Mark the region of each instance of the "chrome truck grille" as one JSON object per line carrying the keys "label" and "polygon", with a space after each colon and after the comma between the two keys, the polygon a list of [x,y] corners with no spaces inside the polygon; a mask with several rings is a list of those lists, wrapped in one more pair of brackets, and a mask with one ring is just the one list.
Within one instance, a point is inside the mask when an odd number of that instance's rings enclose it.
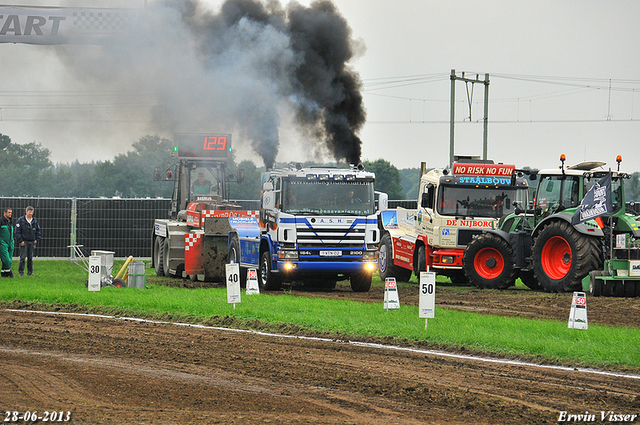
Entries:
{"label": "chrome truck grille", "polygon": [[345,248],[362,248],[365,242],[365,223],[353,225],[345,224],[341,225],[329,224],[310,224],[306,221],[296,223],[297,240],[299,249],[328,247]]}

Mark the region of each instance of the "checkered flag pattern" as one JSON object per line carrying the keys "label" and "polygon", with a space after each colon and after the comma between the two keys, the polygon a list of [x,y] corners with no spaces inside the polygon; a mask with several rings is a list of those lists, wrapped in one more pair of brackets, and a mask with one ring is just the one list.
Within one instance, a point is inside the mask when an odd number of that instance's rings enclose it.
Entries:
{"label": "checkered flag pattern", "polygon": [[185,251],[189,251],[191,247],[195,245],[202,235],[202,234],[197,233],[193,234],[194,233],[188,233],[190,234],[185,234]]}
{"label": "checkered flag pattern", "polygon": [[205,217],[214,217],[239,216],[243,216],[259,218],[259,211],[255,210],[251,210],[247,211],[242,211],[242,214],[238,214],[233,211],[209,210],[204,210],[201,212],[201,216],[204,220]]}
{"label": "checkered flag pattern", "polygon": [[73,25],[75,29],[84,31],[105,32],[120,31],[129,28],[131,23],[131,16],[125,11],[79,11],[77,12],[73,12]]}

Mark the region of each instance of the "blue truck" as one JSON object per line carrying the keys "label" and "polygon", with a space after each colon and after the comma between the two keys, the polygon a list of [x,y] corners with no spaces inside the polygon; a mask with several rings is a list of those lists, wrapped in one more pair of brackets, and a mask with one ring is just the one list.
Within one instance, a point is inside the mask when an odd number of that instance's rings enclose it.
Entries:
{"label": "blue truck", "polygon": [[349,279],[353,292],[365,292],[370,290],[372,275],[377,269],[378,254],[377,247],[380,237],[376,213],[387,209],[388,199],[386,194],[374,191],[375,174],[364,170],[362,166],[351,166],[345,169],[326,167],[303,167],[300,163],[289,168],[266,171],[262,177],[261,206],[257,217],[249,215],[229,217],[228,262],[240,264],[241,278],[244,282],[248,268],[257,268],[259,285],[262,290],[275,290],[280,288],[282,282],[300,281],[306,286],[327,290],[334,289],[337,281]]}

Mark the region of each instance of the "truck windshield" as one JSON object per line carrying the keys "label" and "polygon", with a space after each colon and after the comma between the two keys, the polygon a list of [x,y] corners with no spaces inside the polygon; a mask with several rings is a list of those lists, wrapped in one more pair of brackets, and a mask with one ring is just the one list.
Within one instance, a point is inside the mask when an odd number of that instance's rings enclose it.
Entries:
{"label": "truck windshield", "polygon": [[284,180],[283,185],[283,204],[281,210],[288,213],[295,214],[351,215],[374,215],[374,194],[373,181],[337,181],[303,180]]}
{"label": "truck windshield", "polygon": [[192,202],[200,200],[209,200],[218,196],[219,186],[217,183],[216,173],[216,169],[205,167],[199,167],[190,171],[190,180],[191,184],[190,189],[190,199]]}
{"label": "truck windshield", "polygon": [[538,186],[536,200],[535,198],[537,216],[545,217],[552,214],[562,211],[564,209],[578,206],[580,202],[579,191],[581,176],[571,176],[552,175],[542,177]]}
{"label": "truck windshield", "polygon": [[481,217],[494,218],[499,218],[506,214],[514,212],[513,202],[517,201],[519,205],[524,205],[528,196],[526,189],[506,188],[485,188],[440,185],[440,195],[437,201],[437,210],[440,215],[449,216]]}

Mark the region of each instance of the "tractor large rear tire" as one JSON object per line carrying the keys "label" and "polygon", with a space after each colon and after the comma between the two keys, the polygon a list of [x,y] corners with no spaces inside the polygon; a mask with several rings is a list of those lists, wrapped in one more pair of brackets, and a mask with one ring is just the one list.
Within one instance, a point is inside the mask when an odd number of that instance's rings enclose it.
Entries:
{"label": "tractor large rear tire", "polygon": [[464,270],[470,282],[475,286],[481,289],[505,289],[515,284],[515,272],[512,249],[509,243],[502,238],[493,234],[487,233],[479,236],[470,242],[466,247],[463,258],[463,264]]}
{"label": "tractor large rear tire", "polygon": [[563,221],[556,221],[544,227],[535,240],[532,250],[532,258],[535,275],[541,287],[548,292],[563,292],[580,291],[582,287],[582,280],[590,271],[601,269],[601,257],[598,239],[580,233],[567,222]]}
{"label": "tractor large rear tire", "polygon": [[380,242],[379,249],[378,266],[379,264],[379,276],[383,283],[387,277],[395,277],[397,281],[408,282],[412,276],[412,271],[395,265],[393,263],[393,249],[391,236],[386,232],[382,237]]}

